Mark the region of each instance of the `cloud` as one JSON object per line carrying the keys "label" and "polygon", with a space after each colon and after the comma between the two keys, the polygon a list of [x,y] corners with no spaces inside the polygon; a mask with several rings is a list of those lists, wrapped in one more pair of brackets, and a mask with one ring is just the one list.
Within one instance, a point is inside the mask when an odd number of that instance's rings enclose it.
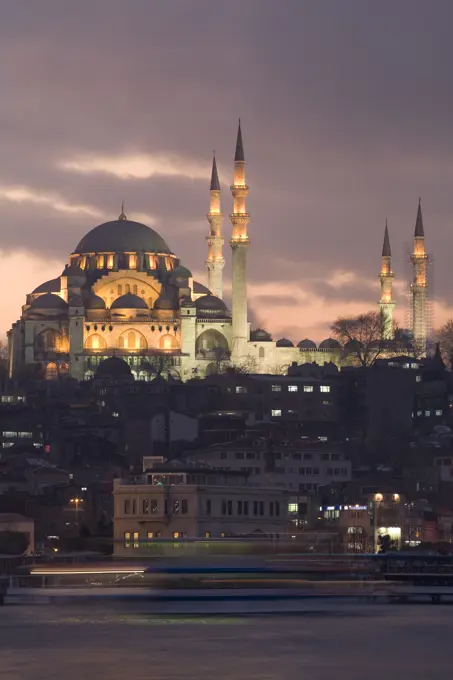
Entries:
{"label": "cloud", "polygon": [[0,339],[3,339],[12,322],[20,316],[22,307],[25,303],[25,295],[44,282],[60,275],[64,267],[64,262],[57,260],[40,257],[25,251],[12,251],[0,250],[0,289],[9,293],[2,296],[2,313],[0,317]]}
{"label": "cloud", "polygon": [[73,158],[60,161],[57,166],[68,171],[84,174],[109,174],[121,179],[147,179],[153,177],[185,177],[193,180],[202,179],[206,181],[209,177],[210,167],[205,163],[201,163],[196,160],[187,158],[176,153],[160,154],[138,153],[100,154],[85,153]]}
{"label": "cloud", "polygon": [[27,186],[13,185],[0,185],[0,200],[5,200],[19,204],[32,204],[52,207],[55,211],[72,214],[77,214],[86,215],[92,217],[102,217],[103,213],[96,207],[89,205],[69,202],[57,193],[49,193],[34,189]]}

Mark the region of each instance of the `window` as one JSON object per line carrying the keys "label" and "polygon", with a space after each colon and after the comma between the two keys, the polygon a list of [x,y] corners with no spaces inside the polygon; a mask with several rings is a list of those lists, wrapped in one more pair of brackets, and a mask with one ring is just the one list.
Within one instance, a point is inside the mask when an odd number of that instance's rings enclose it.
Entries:
{"label": "window", "polygon": [[269,513],[271,517],[274,515],[274,503],[271,501],[269,505]]}
{"label": "window", "polygon": [[187,514],[188,512],[188,500],[186,499],[182,499],[181,504],[181,513],[183,514]]}
{"label": "window", "polygon": [[258,515],[258,501],[254,501],[253,504],[253,513],[255,516]]}
{"label": "window", "polygon": [[416,382],[421,382],[421,375],[416,375]]}
{"label": "window", "polygon": [[227,509],[227,505],[226,500],[222,500],[221,509],[223,515],[226,515]]}
{"label": "window", "polygon": [[118,296],[121,296],[122,294],[122,286],[120,283],[117,287],[117,292]]}
{"label": "window", "polygon": [[264,347],[260,347],[259,350],[259,358],[264,358],[265,356],[265,349]]}
{"label": "window", "polygon": [[325,393],[329,393],[330,391],[330,386],[328,385],[321,385],[320,388],[320,392]]}
{"label": "window", "polygon": [[429,417],[431,413],[430,410],[425,410],[425,417]]}
{"label": "window", "polygon": [[129,514],[130,512],[130,500],[128,499],[127,498],[124,502],[124,514]]}
{"label": "window", "polygon": [[206,533],[205,531],[205,538],[210,538],[211,536],[211,532],[207,531]]}
{"label": "window", "polygon": [[271,412],[272,417],[281,417],[282,413],[281,409],[272,409]]}
{"label": "window", "polygon": [[173,539],[181,539],[185,537],[186,535],[186,533],[181,531],[182,532],[178,532],[177,531],[173,532]]}
{"label": "window", "polygon": [[220,453],[220,459],[223,460],[227,459],[227,456],[228,458],[227,452],[224,451]]}
{"label": "window", "polygon": [[236,386],[236,394],[246,394],[247,392],[247,388],[244,386]]}
{"label": "window", "polygon": [[298,386],[296,385],[288,385],[288,392],[297,392],[298,390]]}
{"label": "window", "polygon": [[243,502],[242,500],[238,500],[237,503],[237,513],[238,515],[242,515],[243,513]]}
{"label": "window", "polygon": [[303,460],[312,460],[313,456],[312,454],[308,453],[304,453],[303,456]]}
{"label": "window", "polygon": [[243,506],[243,513],[244,515],[248,515],[249,513],[249,503],[248,501],[244,501]]}
{"label": "window", "polygon": [[288,511],[291,512],[298,512],[298,503],[288,503]]}
{"label": "window", "polygon": [[253,460],[255,459],[255,453],[253,452],[247,452],[246,455],[246,459]]}
{"label": "window", "polygon": [[208,499],[206,501],[206,513],[207,515],[211,515],[211,501],[212,500]]}
{"label": "window", "polygon": [[232,515],[233,513],[232,501],[230,500],[228,500],[227,503],[227,509],[228,515]]}
{"label": "window", "polygon": [[129,542],[131,538],[131,533],[127,531],[128,532],[124,532],[124,536],[125,542],[124,547],[126,548],[130,547],[130,543]]}
{"label": "window", "polygon": [[151,499],[150,504],[151,515],[157,513],[158,509],[158,503],[157,499]]}
{"label": "window", "polygon": [[132,502],[132,514],[136,514],[136,499],[133,499]]}
{"label": "window", "polygon": [[263,516],[264,514],[264,503],[265,502],[261,501],[259,503],[259,512],[260,516]]}
{"label": "window", "polygon": [[173,510],[173,514],[178,514],[180,511],[180,501],[178,500],[173,500],[173,506],[172,504]]}
{"label": "window", "polygon": [[142,513],[144,514],[148,514],[150,509],[150,503],[149,499],[144,499],[142,503]]}
{"label": "window", "polygon": [[236,459],[240,460],[245,458],[245,456],[244,452],[236,452],[235,457]]}
{"label": "window", "polygon": [[280,502],[276,501],[278,502],[275,502],[275,512],[276,516],[280,516]]}
{"label": "window", "polygon": [[438,416],[442,416],[443,411],[441,409],[437,409],[435,412],[435,415]]}
{"label": "window", "polygon": [[147,538],[149,539],[153,539],[154,537],[154,532],[148,532],[147,534]]}
{"label": "window", "polygon": [[112,255],[108,255],[107,262],[107,267],[108,269],[112,269],[114,265],[114,256]]}
{"label": "window", "polygon": [[274,386],[273,384],[271,388],[272,392],[281,392],[282,390],[282,386],[279,384],[275,384]]}
{"label": "window", "polygon": [[133,535],[134,542],[133,546],[134,548],[138,548],[139,546],[139,532],[134,532]]}
{"label": "window", "polygon": [[309,393],[313,392],[313,386],[309,385],[304,385],[303,387],[303,391],[307,393]]}

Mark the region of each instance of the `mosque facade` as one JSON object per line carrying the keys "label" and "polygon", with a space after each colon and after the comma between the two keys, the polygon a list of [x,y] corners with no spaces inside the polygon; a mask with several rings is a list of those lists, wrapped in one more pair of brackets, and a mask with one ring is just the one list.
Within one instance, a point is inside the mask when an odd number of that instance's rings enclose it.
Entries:
{"label": "mosque facade", "polygon": [[[8,333],[9,372],[12,379],[29,370],[49,380],[66,374],[78,380],[90,379],[104,360],[115,357],[127,363],[136,379],[146,380],[163,369],[184,380],[217,372],[226,366],[233,365],[253,372],[274,373],[284,372],[292,362],[341,363],[344,350],[334,338],[327,338],[318,345],[307,338],[296,345],[286,338],[275,341],[264,329],[251,330],[247,312],[247,260],[250,244],[248,232],[247,187],[241,127],[239,123],[234,162],[230,244],[232,255],[232,303],[230,312],[223,300],[224,243],[220,185],[214,156],[211,179],[206,258],[207,285],[198,282],[157,232],[145,225],[128,219],[123,209],[118,219],[96,226],[83,237],[71,254],[61,275],[42,284],[27,295],[21,316]],[[413,285],[414,329],[422,336],[427,333],[423,320],[427,300],[423,224],[419,205],[413,261],[415,275]],[[391,339],[393,310],[391,253],[387,226],[382,255],[380,308],[388,320],[385,338]]]}

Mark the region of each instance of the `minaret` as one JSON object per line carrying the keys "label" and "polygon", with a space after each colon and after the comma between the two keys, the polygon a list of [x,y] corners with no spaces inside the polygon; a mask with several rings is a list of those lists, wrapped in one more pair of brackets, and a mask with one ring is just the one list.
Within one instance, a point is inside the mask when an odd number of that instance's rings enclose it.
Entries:
{"label": "minaret", "polygon": [[208,289],[215,295],[222,299],[223,293],[222,272],[224,267],[225,261],[223,257],[223,249],[224,239],[222,235],[222,229],[223,215],[221,211],[220,200],[220,186],[217,169],[215,153],[213,159],[210,192],[210,209],[207,217],[210,227],[209,234],[206,238],[208,246],[208,256],[206,261],[206,265],[208,272]]}
{"label": "minaret", "polygon": [[393,312],[395,305],[392,295],[393,280],[394,276],[392,269],[391,256],[391,251],[387,221],[386,221],[384,239],[382,251],[382,258],[381,271],[379,277],[380,278],[381,290],[379,305],[382,318],[382,339],[387,340],[393,339]]}
{"label": "minaret", "polygon": [[426,356],[426,351],[428,335],[428,302],[427,269],[428,257],[425,251],[424,229],[420,198],[419,202],[414,235],[414,249],[411,259],[413,270],[413,280],[411,285],[412,299],[412,332],[414,344],[417,352],[422,356]]}
{"label": "minaret", "polygon": [[242,139],[241,125],[239,119],[236,148],[234,160],[234,180],[231,189],[234,201],[233,212],[229,215],[232,226],[232,237],[230,243],[232,251],[232,357],[237,359],[246,355],[247,351],[246,344],[249,338],[249,334],[247,314],[247,253],[249,242],[247,231],[249,216],[246,210],[246,199],[248,192],[245,177],[245,160]]}

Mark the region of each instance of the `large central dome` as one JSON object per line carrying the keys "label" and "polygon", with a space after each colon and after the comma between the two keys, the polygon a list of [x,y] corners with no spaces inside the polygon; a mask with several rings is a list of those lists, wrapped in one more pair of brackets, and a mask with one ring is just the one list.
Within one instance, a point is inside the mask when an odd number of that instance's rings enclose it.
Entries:
{"label": "large central dome", "polygon": [[161,236],[151,228],[141,223],[122,218],[104,223],[95,227],[84,236],[73,253],[82,254],[105,252],[117,253],[134,252],[171,254],[171,250]]}

